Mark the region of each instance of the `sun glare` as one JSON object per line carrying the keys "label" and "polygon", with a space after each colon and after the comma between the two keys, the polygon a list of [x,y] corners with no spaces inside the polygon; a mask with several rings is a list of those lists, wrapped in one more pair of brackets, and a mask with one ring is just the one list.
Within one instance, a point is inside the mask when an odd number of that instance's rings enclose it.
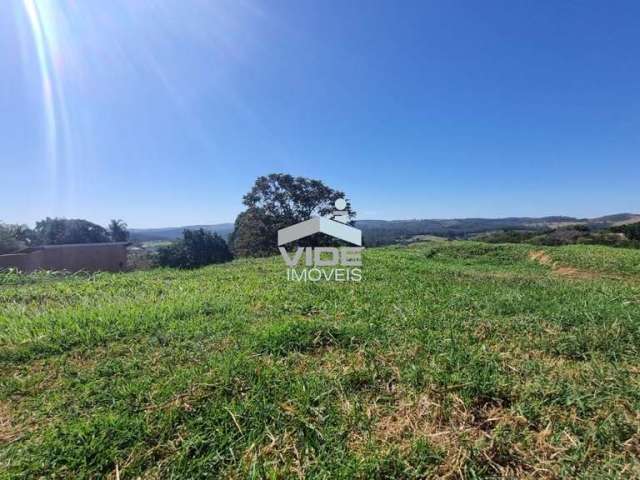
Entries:
{"label": "sun glare", "polygon": [[[74,190],[72,158],[70,154],[70,144],[69,119],[65,94],[60,75],[62,64],[62,54],[56,33],[56,24],[52,10],[54,4],[50,2],[39,2],[35,0],[23,0],[23,5],[27,16],[37,58],[39,81],[41,86],[43,115],[46,140],[46,161],[48,166],[50,195],[52,203],[59,203],[61,195],[63,202],[68,203]],[[58,185],[62,171],[65,188],[59,190]]]}
{"label": "sun glare", "polygon": [[[145,92],[152,89],[159,94],[155,105],[172,112],[176,123],[184,121],[190,125],[184,134],[192,136],[206,148],[212,142],[191,106],[194,89],[214,91],[221,98],[234,103],[237,110],[248,110],[228,74],[232,65],[246,61],[247,53],[258,45],[251,34],[253,21],[264,21],[264,15],[248,2],[202,1],[157,3],[142,0],[134,2],[113,0],[107,3],[87,1],[20,0],[22,23],[29,39],[26,50],[37,62],[25,58],[30,76],[36,76],[40,91],[45,153],[52,204],[64,209],[73,205],[75,178],[80,167],[77,162],[93,161],[92,121],[101,122],[101,98],[116,101],[121,90],[126,95],[138,88]],[[194,59],[186,58],[175,48],[178,37],[199,53]],[[205,85],[196,85],[201,71],[214,72],[214,78]],[[184,61],[188,68],[181,68]]]}

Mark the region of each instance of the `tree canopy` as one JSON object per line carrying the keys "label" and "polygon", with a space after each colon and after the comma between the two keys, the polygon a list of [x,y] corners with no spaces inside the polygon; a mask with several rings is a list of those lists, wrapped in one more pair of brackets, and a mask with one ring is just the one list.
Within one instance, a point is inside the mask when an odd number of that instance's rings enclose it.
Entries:
{"label": "tree canopy", "polygon": [[255,257],[268,256],[274,252],[274,245],[272,232],[273,228],[270,224],[271,220],[267,216],[263,210],[256,208],[249,208],[237,216],[235,223],[235,227],[230,239],[233,249],[235,255],[240,256],[257,256]]}
{"label": "tree canopy", "polygon": [[611,228],[611,231],[618,233],[623,233],[627,238],[631,240],[640,241],[640,221],[635,223],[627,224],[614,227]]}
{"label": "tree canopy", "polygon": [[208,232],[201,228],[197,230],[183,230],[183,239],[175,241],[168,245],[159,248],[157,255],[157,263],[161,266],[179,268],[195,268],[206,265],[230,261],[233,257],[226,242],[218,234],[214,233]]}
{"label": "tree canopy", "polygon": [[21,237],[21,232],[25,227],[18,225],[7,224],[0,222],[0,254],[13,253],[26,245]]}
{"label": "tree canopy", "polygon": [[123,220],[119,219],[112,219],[108,226],[110,237],[113,242],[124,242],[129,240],[129,233],[127,224]]}
{"label": "tree canopy", "polygon": [[111,220],[108,229],[83,219],[47,218],[37,222],[34,229],[30,229],[25,225],[11,225],[0,223],[0,254],[9,253],[28,246],[85,243],[103,243],[112,241],[117,242],[129,241],[129,234],[126,223],[121,220]]}
{"label": "tree canopy", "polygon": [[[267,217],[285,219],[292,222],[297,222],[305,220],[313,216],[323,216],[331,213],[334,209],[334,203],[337,199],[346,197],[343,192],[330,188],[321,181],[302,177],[296,177],[286,174],[272,174],[259,177],[252,188],[243,198],[244,205],[249,208],[261,209]],[[356,217],[348,202],[346,210],[352,217]]]}
{"label": "tree canopy", "polygon": [[47,218],[37,222],[34,231],[34,237],[32,241],[34,244],[45,245],[84,243],[101,243],[111,241],[108,231],[104,227],[82,219]]}
{"label": "tree canopy", "polygon": [[[247,209],[238,216],[235,223],[235,229],[231,239],[234,252],[240,256],[265,256],[277,252],[277,230],[289,226],[315,216],[323,216],[331,214],[335,209],[334,204],[337,199],[345,197],[345,193],[325,185],[322,181],[303,177],[296,177],[286,174],[271,174],[257,178],[252,188],[243,198],[243,202]],[[348,200],[345,211],[352,218],[356,216]]]}

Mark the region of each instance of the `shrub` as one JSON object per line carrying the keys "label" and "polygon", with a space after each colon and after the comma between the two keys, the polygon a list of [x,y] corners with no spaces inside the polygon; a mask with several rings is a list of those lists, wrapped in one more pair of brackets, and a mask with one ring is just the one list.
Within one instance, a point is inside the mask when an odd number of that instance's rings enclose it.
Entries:
{"label": "shrub", "polygon": [[233,257],[224,239],[217,234],[208,232],[203,229],[196,230],[184,230],[182,239],[173,242],[169,245],[165,246],[159,248],[156,259],[159,266],[179,268],[196,268],[206,265],[230,261]]}
{"label": "shrub", "polygon": [[14,225],[6,225],[0,222],[0,254],[11,253],[17,250],[22,246],[16,237]]}
{"label": "shrub", "polygon": [[612,232],[617,233],[623,233],[628,239],[636,241],[640,241],[640,221],[635,223],[629,224],[613,227],[611,229]]}
{"label": "shrub", "polygon": [[548,233],[551,231],[536,231],[524,230],[520,231],[516,230],[504,230],[497,232],[489,232],[476,237],[473,239],[488,243],[526,243],[531,239],[542,234]]}

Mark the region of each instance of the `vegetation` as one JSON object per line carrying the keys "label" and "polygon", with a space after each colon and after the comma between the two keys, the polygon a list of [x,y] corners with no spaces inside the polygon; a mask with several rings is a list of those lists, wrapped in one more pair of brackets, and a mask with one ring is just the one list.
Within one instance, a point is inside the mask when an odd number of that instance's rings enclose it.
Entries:
{"label": "vegetation", "polygon": [[[494,219],[471,218],[467,219],[417,220],[357,220],[353,224],[362,231],[364,244],[368,246],[382,246],[411,241],[414,237],[429,235],[450,239],[472,239],[482,234],[482,241],[517,243],[524,242],[529,238],[544,235],[563,226],[584,226],[594,233],[608,233],[609,229],[614,233],[625,233],[620,227],[610,228],[624,222],[632,223],[640,221],[640,215],[628,214],[620,214],[588,219],[560,216],[536,218],[519,217]],[[145,229],[133,229],[131,238],[135,241],[170,241],[181,237],[183,229],[196,229],[201,227],[219,234],[227,240],[235,228],[233,223],[179,228]],[[244,218],[244,214],[249,214],[248,209],[235,221],[244,225],[238,230],[247,232],[247,237],[254,240],[248,245],[257,246],[256,251],[261,252],[252,256],[263,256],[273,253],[273,243],[256,241],[262,238],[260,232],[264,230],[260,217],[254,214],[253,219]],[[236,251],[239,256],[249,256],[248,252]],[[627,238],[633,240],[633,236],[625,234]],[[621,237],[609,236],[610,240]],[[501,235],[505,240],[496,240]],[[639,228],[639,222],[635,228]]]}
{"label": "vegetation", "polygon": [[176,228],[171,227],[167,228],[133,229],[130,230],[130,239],[134,242],[146,243],[149,242],[171,241],[182,238],[182,234],[185,229],[190,230],[195,230],[202,228],[213,233],[217,233],[227,241],[234,229],[234,223],[222,223],[224,224],[202,225],[195,225]]}
{"label": "vegetation", "polygon": [[[542,245],[560,245],[576,243],[578,239],[585,243],[632,247],[636,247],[640,244],[628,240],[639,240],[630,234],[623,237],[611,233],[640,232],[640,223],[633,227],[633,222],[640,222],[640,215],[626,213],[588,219],[557,216],[536,218],[520,217],[489,219],[476,218],[433,220],[397,220],[393,221],[363,220],[355,222],[356,227],[362,230],[364,243],[368,246],[378,246],[404,242],[413,237],[421,235],[433,235],[450,239],[478,239],[492,243],[530,243],[530,239],[536,237],[535,243]],[[627,221],[628,226],[614,226]]]}
{"label": "vegetation", "polygon": [[510,230],[488,233],[476,236],[475,240],[491,243],[526,243],[537,245],[553,246],[579,244],[602,245],[630,248],[640,248],[640,241],[635,236],[640,224],[631,224],[620,227],[615,227],[603,229],[585,225],[571,225],[543,231],[520,230]]}
{"label": "vegetation", "polygon": [[621,233],[631,240],[640,241],[640,222],[634,223],[612,227],[611,230],[614,232]]}
{"label": "vegetation", "polygon": [[203,228],[198,230],[184,230],[183,235],[183,239],[175,241],[167,245],[159,247],[157,253],[157,262],[159,266],[179,268],[195,268],[207,265],[226,262],[233,258],[226,242],[217,234],[206,231]]}
{"label": "vegetation", "polygon": [[275,230],[264,213],[254,208],[250,208],[240,213],[236,219],[233,232],[230,237],[230,241],[235,255],[241,257],[265,257],[273,254],[277,243],[277,228]]}
{"label": "vegetation", "polygon": [[[231,237],[234,253],[239,256],[266,256],[277,252],[277,230],[290,226],[314,216],[327,216],[335,210],[334,203],[338,198],[346,198],[344,193],[326,186],[322,181],[283,174],[271,174],[258,178],[251,190],[243,198],[243,203],[248,208],[237,217],[234,232]],[[323,238],[318,237],[307,240],[315,245],[323,245]],[[348,201],[345,211],[353,218],[355,214]]]}
{"label": "vegetation", "polygon": [[11,225],[0,222],[0,254],[11,253],[22,248],[26,245],[24,241],[24,234],[25,227],[18,225]]}
{"label": "vegetation", "polygon": [[531,243],[531,240],[536,237],[547,234],[554,230],[549,229],[544,231],[518,230],[506,230],[482,234],[475,237],[475,240],[491,243]]}
{"label": "vegetation", "polygon": [[77,243],[96,243],[109,242],[110,238],[106,229],[98,225],[82,219],[48,218],[37,222],[33,233],[33,237],[31,243],[38,245],[72,244]]}
{"label": "vegetation", "polygon": [[112,219],[109,224],[108,227],[110,237],[113,242],[125,242],[129,240],[129,232],[126,224],[123,220],[119,219]]}
{"label": "vegetation", "polygon": [[433,220],[429,219],[399,220],[388,221],[372,220],[356,221],[356,227],[363,231],[363,238],[366,245],[371,246],[387,245],[396,243],[418,235],[434,235],[450,239],[468,239],[475,235],[486,233],[505,232],[534,232],[543,233],[552,229],[551,225],[565,224],[569,222],[574,223],[588,220],[569,217],[561,217],[556,216],[537,218],[520,217],[489,219],[478,218]]}
{"label": "vegetation", "polygon": [[281,258],[244,260],[190,271],[166,269],[132,273],[61,276],[4,274],[0,282],[0,478],[321,478],[419,478],[441,476],[473,478],[638,478],[640,474],[640,271],[640,251],[595,246],[541,247],[463,242],[436,242],[365,250],[363,282],[286,282]]}
{"label": "vegetation", "polygon": [[128,241],[129,235],[126,222],[119,220],[111,220],[108,230],[94,223],[81,219],[52,218],[48,217],[38,222],[33,230],[24,225],[8,225],[0,222],[0,254],[11,253],[27,246],[90,243],[119,242]]}

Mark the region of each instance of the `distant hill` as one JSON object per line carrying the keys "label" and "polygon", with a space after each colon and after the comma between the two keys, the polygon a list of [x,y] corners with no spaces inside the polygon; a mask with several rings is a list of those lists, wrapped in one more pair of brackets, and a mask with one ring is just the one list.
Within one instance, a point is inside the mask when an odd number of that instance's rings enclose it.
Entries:
{"label": "distant hill", "polygon": [[[611,227],[640,221],[640,214],[623,213],[595,218],[578,218],[565,216],[531,217],[511,217],[494,219],[482,218],[447,219],[379,220],[359,220],[355,222],[357,228],[362,229],[365,245],[379,245],[391,243],[417,235],[433,235],[450,238],[464,238],[481,233],[506,230],[547,230],[569,225],[586,225],[594,229]],[[233,223],[147,229],[130,229],[132,241],[174,240],[181,237],[184,229],[194,229],[203,228],[208,231],[215,232],[227,239],[232,232],[234,227]]]}
{"label": "distant hill", "polygon": [[640,221],[640,215],[624,213],[589,219],[564,216],[532,217],[511,217],[494,219],[480,218],[453,219],[395,220],[391,221],[375,220],[366,220],[356,221],[356,226],[362,230],[365,244],[370,245],[382,245],[419,235],[434,235],[449,238],[467,238],[476,234],[499,231],[530,231],[554,229],[569,225],[586,225],[593,229],[604,229],[627,223],[632,223]]}
{"label": "distant hill", "polygon": [[194,225],[179,227],[153,228],[149,229],[141,229],[133,228],[129,229],[131,240],[140,242],[153,241],[158,241],[162,240],[167,241],[173,240],[182,237],[183,230],[194,230],[202,228],[207,231],[214,232],[227,239],[234,229],[234,223],[221,223],[223,224],[203,225]]}

